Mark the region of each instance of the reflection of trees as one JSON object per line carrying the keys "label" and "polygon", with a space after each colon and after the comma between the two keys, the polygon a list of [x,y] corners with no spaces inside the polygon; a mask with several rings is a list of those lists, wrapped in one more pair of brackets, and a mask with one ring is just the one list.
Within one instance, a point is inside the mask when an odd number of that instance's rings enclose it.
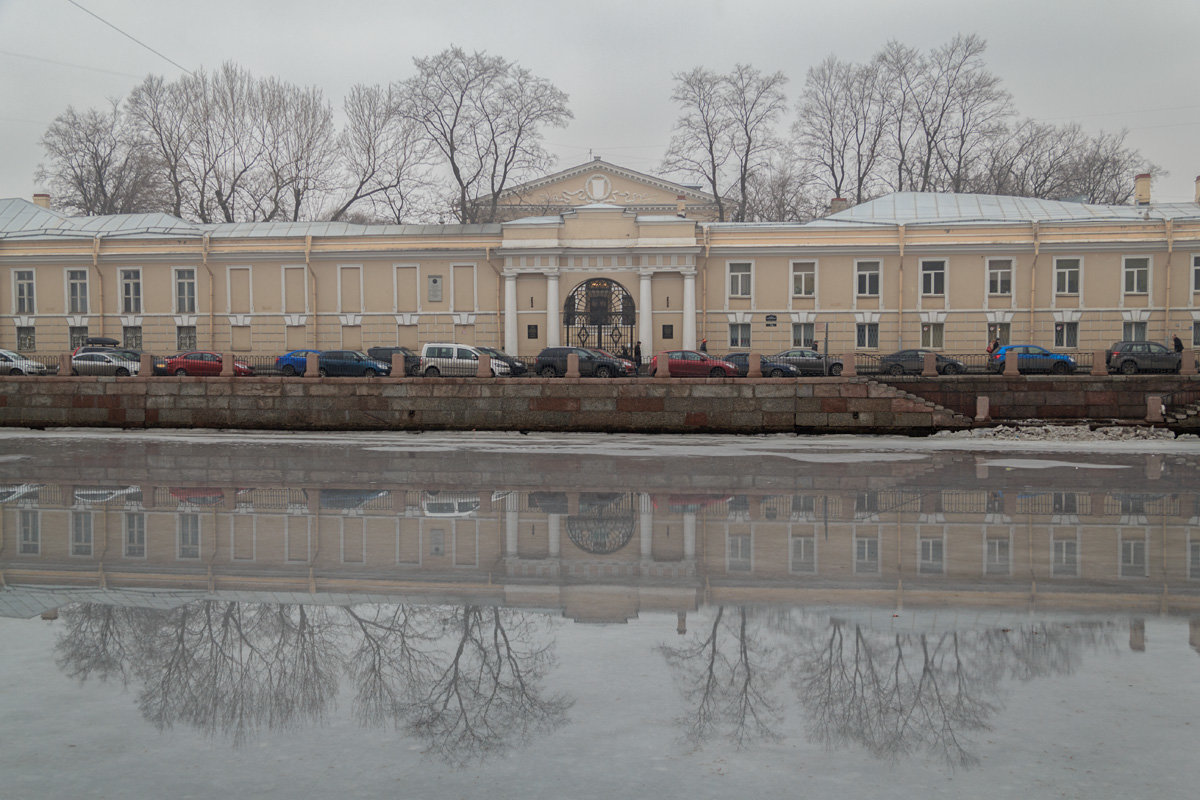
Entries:
{"label": "reflection of trees", "polygon": [[554,664],[553,643],[531,613],[470,606],[445,610],[394,606],[334,607],[203,601],[167,611],[132,609],[87,603],[62,610],[65,627],[56,647],[58,665],[70,676],[82,680],[116,676],[141,683],[136,703],[144,717],[161,729],[183,722],[211,734],[229,735],[239,745],[260,729],[283,729],[324,720],[335,699],[340,677],[347,675],[354,686],[353,714],[363,725],[403,724],[439,755],[455,763],[497,752],[564,723],[571,701],[562,695],[544,696],[540,684]]}
{"label": "reflection of trees", "polygon": [[792,682],[809,717],[810,732],[828,744],[858,743],[877,756],[893,758],[922,751],[938,755],[954,765],[969,766],[979,761],[962,737],[988,727],[988,718],[1000,707],[999,686],[1004,677],[1022,680],[1069,673],[1077,666],[1082,644],[1098,645],[1108,634],[1101,626],[1038,625],[1020,628],[941,633],[886,634],[832,620],[825,631],[813,632],[798,654]]}
{"label": "reflection of trees", "polygon": [[771,694],[781,672],[775,656],[777,651],[765,643],[758,622],[749,618],[746,608],[741,607],[727,617],[724,606],[718,607],[711,626],[694,635],[686,646],[660,648],[688,707],[693,710],[679,719],[690,742],[699,744],[718,734],[725,734],[740,747],[753,740],[779,738],[772,727],[780,719],[780,705]]}

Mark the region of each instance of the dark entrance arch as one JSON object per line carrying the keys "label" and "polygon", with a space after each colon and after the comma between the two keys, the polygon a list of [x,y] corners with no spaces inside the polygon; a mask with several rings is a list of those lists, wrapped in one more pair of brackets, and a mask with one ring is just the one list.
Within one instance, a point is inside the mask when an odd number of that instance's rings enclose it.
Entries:
{"label": "dark entrance arch", "polygon": [[566,331],[566,343],[574,346],[602,348],[618,354],[622,347],[632,349],[635,342],[636,307],[629,291],[615,281],[603,278],[594,278],[583,282],[573,289],[565,301],[563,311],[563,321]]}

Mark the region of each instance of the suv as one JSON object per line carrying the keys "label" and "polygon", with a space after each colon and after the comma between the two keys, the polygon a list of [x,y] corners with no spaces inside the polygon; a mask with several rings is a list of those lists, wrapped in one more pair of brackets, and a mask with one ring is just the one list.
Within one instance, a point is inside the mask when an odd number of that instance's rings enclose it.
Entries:
{"label": "suv", "polygon": [[[465,377],[473,377],[477,374],[480,355],[487,355],[475,347],[453,343],[426,343],[422,349],[419,367],[419,372],[427,377],[438,377],[443,375]],[[495,359],[491,360],[491,373],[493,377],[510,375],[510,369],[507,363]]]}
{"label": "suv", "polygon": [[624,377],[628,374],[625,364],[619,359],[604,355],[597,351],[579,347],[549,347],[540,352],[532,370],[541,377],[562,377],[567,373],[567,356],[573,353],[578,356],[580,376],[601,378]]}
{"label": "suv", "polygon": [[1001,374],[1004,370],[1007,353],[1012,351],[1017,359],[1018,370],[1020,374],[1033,373],[1070,374],[1075,372],[1077,365],[1074,359],[1068,355],[1052,352],[1035,345],[1005,345],[994,351],[989,358],[988,369],[991,373]]}
{"label": "suv", "polygon": [[1144,372],[1171,372],[1176,373],[1180,371],[1182,359],[1180,354],[1159,343],[1144,341],[1121,341],[1115,343],[1106,351],[1105,358],[1108,372],[1113,373],[1118,372],[1128,375]]}

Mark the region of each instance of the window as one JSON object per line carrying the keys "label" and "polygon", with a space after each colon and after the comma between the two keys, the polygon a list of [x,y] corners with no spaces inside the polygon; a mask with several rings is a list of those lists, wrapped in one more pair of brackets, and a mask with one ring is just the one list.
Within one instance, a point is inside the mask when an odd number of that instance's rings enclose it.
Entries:
{"label": "window", "polygon": [[857,323],[856,328],[856,347],[860,349],[867,349],[878,348],[878,323]]}
{"label": "window", "polygon": [[918,574],[941,574],[944,570],[944,543],[942,537],[922,537],[919,541],[919,551]]}
{"label": "window", "polygon": [[749,323],[735,323],[729,325],[729,346],[732,348],[741,348],[750,347],[750,329],[751,327]]}
{"label": "window", "polygon": [[931,348],[938,349],[944,347],[944,323],[926,323],[922,325],[921,344],[922,348]]}
{"label": "window", "polygon": [[444,529],[433,529],[430,533],[430,555],[436,557],[440,557],[445,555],[445,533]]}
{"label": "window", "polygon": [[175,271],[175,307],[176,313],[185,314],[194,314],[196,310],[196,287],[195,270],[190,268],[180,268]]}
{"label": "window", "polygon": [[128,558],[144,558],[146,554],[145,535],[145,516],[141,513],[125,513],[125,522],[124,556]]}
{"label": "window", "polygon": [[90,512],[73,512],[71,520],[71,555],[79,557],[90,557],[93,553],[93,533],[92,516]]}
{"label": "window", "polygon": [[88,274],[86,270],[69,270],[67,274],[68,284],[68,313],[75,314],[88,314]]}
{"label": "window", "polygon": [[19,545],[18,552],[22,555],[40,555],[40,526],[39,511],[33,510],[21,509],[19,519]]}
{"label": "window", "polygon": [[1055,260],[1055,288],[1056,294],[1065,295],[1079,294],[1080,259],[1076,258],[1060,258]]}
{"label": "window", "polygon": [[124,347],[128,349],[142,350],[142,330],[141,326],[124,326],[122,341]]}
{"label": "window", "polygon": [[730,535],[728,537],[728,571],[749,571],[752,567],[752,537],[748,534]]}
{"label": "window", "polygon": [[1146,341],[1147,337],[1147,322],[1128,321],[1123,323],[1122,339],[1126,341]]}
{"label": "window", "polygon": [[198,559],[200,555],[200,518],[198,514],[192,513],[180,514],[178,521],[178,559]]}
{"label": "window", "polygon": [[1012,259],[988,259],[988,293],[992,295],[1012,295]]}
{"label": "window", "polygon": [[985,575],[1008,575],[1010,571],[1010,541],[1008,537],[990,537],[986,538],[985,566],[984,571]]}
{"label": "window", "polygon": [[527,327],[527,338],[533,340],[537,339],[539,335],[539,329],[537,324],[528,324]]}
{"label": "window", "polygon": [[673,325],[667,324],[662,325],[662,338],[665,340],[672,340],[674,337],[673,329]]}
{"label": "window", "polygon": [[1052,497],[1052,512],[1062,514],[1078,514],[1078,495],[1070,492],[1055,492]]}
{"label": "window", "polygon": [[16,328],[17,348],[18,351],[32,351],[36,349],[36,343],[35,328],[31,326],[21,326]]}
{"label": "window", "polygon": [[1124,294],[1144,294],[1148,292],[1149,270],[1149,257],[1137,257],[1135,258],[1125,258],[1123,263],[1124,283]]}
{"label": "window", "polygon": [[36,314],[34,290],[34,272],[30,270],[19,270],[14,272],[14,284],[15,314]]}
{"label": "window", "polygon": [[922,295],[945,295],[945,261],[938,260],[936,261],[923,261],[921,265],[922,283]]}
{"label": "window", "polygon": [[1192,327],[1192,347],[1200,347],[1200,321],[1194,321]]}
{"label": "window", "polygon": [[132,269],[120,270],[122,299],[122,312],[128,314],[137,314],[142,312],[141,274],[140,270]]}
{"label": "window", "polygon": [[1195,578],[1200,577],[1200,540],[1188,541],[1188,574],[1189,578]]}
{"label": "window", "polygon": [[1055,324],[1055,347],[1078,348],[1078,322],[1060,322]]}
{"label": "window", "polygon": [[751,297],[751,263],[741,263],[732,263],[728,264],[729,284],[729,297]]}
{"label": "window", "polygon": [[1069,538],[1052,538],[1052,575],[1056,577],[1076,577],[1078,573],[1078,542],[1073,536]]}
{"label": "window", "polygon": [[1144,538],[1121,539],[1121,558],[1120,573],[1121,577],[1146,577],[1148,573],[1146,567],[1146,542]]}
{"label": "window", "polygon": [[1193,256],[1193,287],[1192,291],[1195,293],[1200,293],[1200,255]]}
{"label": "window", "polygon": [[878,538],[863,538],[855,536],[854,540],[855,554],[855,573],[877,573],[879,569],[879,546]]}
{"label": "window", "polygon": [[88,337],[88,328],[85,326],[71,326],[69,329],[69,345],[72,350],[85,345]]}
{"label": "window", "polygon": [[815,336],[815,323],[793,323],[792,328],[792,347],[813,347]]}
{"label": "window", "polygon": [[1011,328],[1011,323],[989,323],[987,339],[989,344],[993,341],[998,340],[1002,346],[1010,344]]}
{"label": "window", "polygon": [[879,296],[879,275],[880,265],[878,261],[865,261],[856,263],[857,289],[857,296]]}
{"label": "window", "polygon": [[197,340],[197,331],[196,326],[177,326],[176,330],[177,350],[193,350],[198,347]]}
{"label": "window", "polygon": [[815,535],[791,537],[791,573],[815,574],[817,570],[816,551],[817,542]]}
{"label": "window", "polygon": [[815,270],[816,266],[814,262],[792,262],[792,293],[794,297],[811,297],[815,295]]}

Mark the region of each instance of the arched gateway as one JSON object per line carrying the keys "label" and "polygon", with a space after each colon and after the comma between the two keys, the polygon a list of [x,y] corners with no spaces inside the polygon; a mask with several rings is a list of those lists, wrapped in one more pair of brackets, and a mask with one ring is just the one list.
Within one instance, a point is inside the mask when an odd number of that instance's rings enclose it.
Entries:
{"label": "arched gateway", "polygon": [[566,330],[566,343],[576,346],[601,348],[617,353],[622,348],[632,348],[635,342],[636,307],[632,295],[617,282],[603,278],[592,278],[576,286],[567,297],[563,309],[563,323]]}

